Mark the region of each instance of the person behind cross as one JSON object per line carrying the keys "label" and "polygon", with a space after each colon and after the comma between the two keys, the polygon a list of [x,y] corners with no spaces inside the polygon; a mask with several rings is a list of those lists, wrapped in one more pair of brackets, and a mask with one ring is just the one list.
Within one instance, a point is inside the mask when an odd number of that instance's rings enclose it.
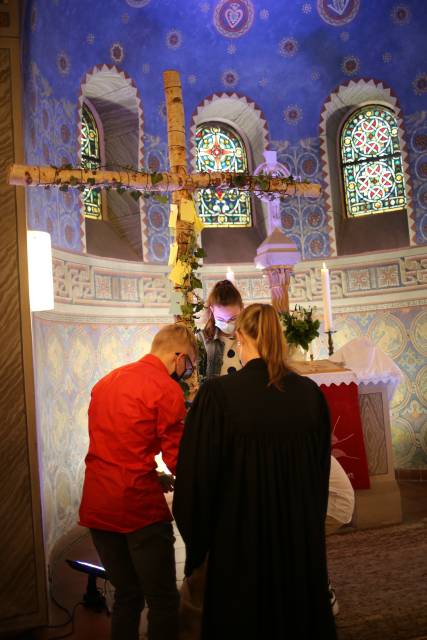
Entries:
{"label": "person behind cross", "polygon": [[243,301],[240,293],[230,280],[223,280],[216,283],[209,295],[206,304],[207,320],[203,329],[198,332],[198,338],[202,345],[199,361],[199,375],[202,380],[221,375],[226,375],[240,370],[242,366],[237,354],[236,321],[243,308]]}
{"label": "person behind cross", "polygon": [[177,640],[179,597],[177,589],[171,517],[156,470],[155,457],[160,451],[169,470],[175,474],[179,445],[182,434],[185,409],[183,392],[177,381],[191,374],[196,357],[197,345],[193,334],[185,325],[177,323],[163,327],[154,338],[150,353],[137,361],[117,368],[98,381],[92,390],[89,412],[89,449],[85,460],[86,468],[80,511],[80,524],[90,529],[94,544],[115,591],[111,630],[111,640],[137,640],[141,612],[147,602],[149,608],[148,623],[148,639],[153,640]]}

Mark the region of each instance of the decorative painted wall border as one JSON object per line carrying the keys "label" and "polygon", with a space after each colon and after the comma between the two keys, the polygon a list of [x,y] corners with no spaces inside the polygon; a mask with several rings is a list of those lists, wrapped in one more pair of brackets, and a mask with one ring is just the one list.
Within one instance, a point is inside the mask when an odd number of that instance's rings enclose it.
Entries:
{"label": "decorative painted wall border", "polygon": [[402,110],[398,99],[391,88],[381,81],[370,78],[362,78],[358,80],[348,80],[337,87],[327,98],[324,103],[321,111],[319,131],[320,145],[320,155],[325,184],[324,191],[326,211],[328,217],[331,253],[332,256],[337,256],[336,238],[332,194],[331,168],[329,163],[328,150],[329,145],[327,133],[327,124],[330,117],[345,106],[354,108],[373,101],[385,104],[391,107],[396,114],[402,155],[402,164],[407,190],[407,211],[410,243],[412,247],[416,245],[416,224],[412,201],[412,190],[410,176],[408,152],[406,141]]}
{"label": "decorative painted wall border", "polygon": [[[133,316],[167,315],[170,302],[170,283],[166,276],[168,268],[162,265],[150,265],[72,254],[55,250],[53,258],[56,311],[70,314],[86,312],[90,315]],[[403,305],[425,304],[427,300],[427,248],[419,247],[380,253],[373,256],[361,255],[328,260],[331,279],[331,292],[334,310],[338,312],[364,310],[381,305],[396,307]],[[321,261],[308,261],[297,265],[291,282],[290,295],[291,304],[306,303],[320,305],[322,297],[320,271],[322,265]],[[267,280],[250,264],[233,265],[237,284],[246,302],[271,300]],[[227,265],[216,265],[203,268],[201,272],[205,296],[213,283],[225,277]]]}
{"label": "decorative painted wall border", "polygon": [[[78,143],[80,141],[81,133],[82,111],[84,100],[94,98],[93,94],[86,94],[87,85],[91,84],[100,85],[100,79],[110,73],[112,77],[120,78],[123,88],[127,86],[131,89],[135,102],[139,126],[138,145],[138,169],[142,169],[144,165],[144,118],[141,95],[135,81],[125,72],[115,65],[99,64],[86,73],[80,84],[80,89],[78,101],[77,120]],[[141,225],[142,245],[144,260],[148,254],[148,239],[146,213],[143,200],[142,198],[139,202]],[[83,250],[86,250],[84,209],[82,203],[80,215],[80,225]],[[80,162],[80,144],[78,144],[78,157]],[[121,104],[120,100],[117,104]]]}

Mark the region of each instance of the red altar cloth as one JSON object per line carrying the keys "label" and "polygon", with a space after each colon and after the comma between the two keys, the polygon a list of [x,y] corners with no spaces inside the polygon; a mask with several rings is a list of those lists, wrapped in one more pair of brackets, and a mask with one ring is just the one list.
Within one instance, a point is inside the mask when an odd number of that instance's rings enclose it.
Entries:
{"label": "red altar cloth", "polygon": [[346,471],[354,489],[370,489],[369,474],[364,442],[358,398],[358,386],[354,383],[350,384],[330,385],[320,385],[329,407],[332,431],[332,453]]}

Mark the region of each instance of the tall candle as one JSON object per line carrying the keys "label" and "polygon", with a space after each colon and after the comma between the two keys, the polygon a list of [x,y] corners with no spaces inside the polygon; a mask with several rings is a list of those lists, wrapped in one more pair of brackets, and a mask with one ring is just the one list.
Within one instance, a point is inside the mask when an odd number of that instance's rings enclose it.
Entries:
{"label": "tall candle", "polygon": [[324,332],[333,331],[332,310],[331,305],[330,284],[329,271],[324,262],[321,271],[322,293],[323,306],[324,318]]}
{"label": "tall candle", "polygon": [[230,281],[234,284],[235,282],[235,275],[233,271],[229,266],[226,273],[226,279]]}

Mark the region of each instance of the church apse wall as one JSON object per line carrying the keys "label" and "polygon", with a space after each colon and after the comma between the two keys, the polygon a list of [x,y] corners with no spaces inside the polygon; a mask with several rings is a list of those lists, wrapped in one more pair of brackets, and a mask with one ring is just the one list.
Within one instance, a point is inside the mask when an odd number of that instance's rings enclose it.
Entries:
{"label": "church apse wall", "polygon": [[[78,163],[78,97],[85,75],[98,65],[112,65],[128,74],[138,89],[144,112],[144,165],[152,172],[167,168],[166,119],[161,72],[170,67],[181,72],[188,134],[194,110],[211,94],[223,92],[247,97],[261,107],[270,131],[269,145],[296,176],[323,184],[319,128],[322,104],[336,87],[353,80],[375,78],[393,89],[403,112],[415,222],[415,246],[384,255],[355,256],[351,262],[330,259],[333,298],[337,307],[337,344],[359,335],[368,335],[396,360],[405,376],[393,402],[393,443],[397,467],[427,468],[426,309],[424,305],[427,259],[422,249],[427,240],[427,46],[425,35],[427,4],[416,1],[310,0],[285,3],[281,0],[194,1],[114,0],[87,3],[82,0],[29,0],[24,25],[25,146],[27,163],[57,165]],[[168,205],[151,200],[145,201],[143,259],[151,264],[140,273],[139,264],[118,263],[106,269],[86,252],[79,193],[33,188],[27,190],[28,226],[51,232],[55,255],[56,315],[37,317],[34,323],[38,419],[41,449],[46,535],[49,548],[75,524],[87,442],[86,414],[91,385],[106,371],[143,353],[169,307],[169,296],[163,271],[169,250]],[[291,303],[320,305],[319,265],[332,251],[326,201],[323,195],[317,200],[290,199],[282,205],[281,227],[298,245],[304,261],[298,268],[291,290]],[[269,300],[265,281],[247,265],[236,265],[237,280],[246,301]],[[225,276],[213,266],[203,279]],[[106,308],[120,308],[121,317],[107,317]],[[83,306],[89,311],[83,319],[72,310]],[[318,354],[327,354],[323,342],[316,346]],[[141,315],[151,308],[152,319]]]}

